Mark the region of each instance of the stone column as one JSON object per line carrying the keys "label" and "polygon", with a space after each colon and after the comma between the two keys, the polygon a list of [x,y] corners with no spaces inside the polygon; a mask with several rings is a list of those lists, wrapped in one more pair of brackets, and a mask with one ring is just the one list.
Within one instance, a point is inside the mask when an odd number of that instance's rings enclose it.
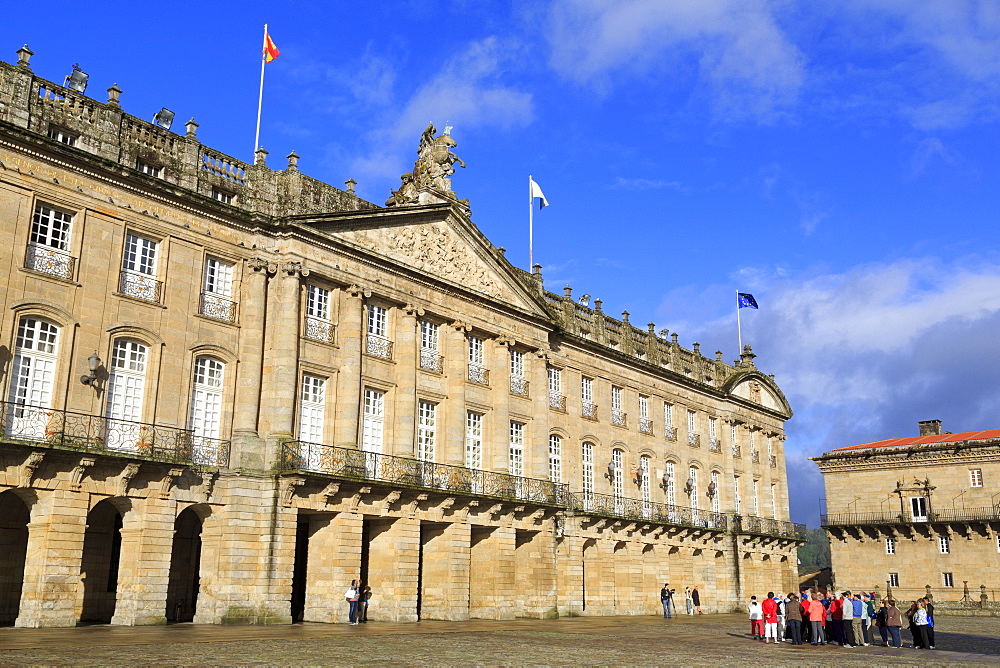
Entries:
{"label": "stone column", "polygon": [[111,625],[157,625],[166,623],[166,601],[170,572],[175,514],[174,502],[158,499],[146,499],[135,503],[133,509],[125,514],[121,536],[121,557],[119,568],[117,597],[114,614],[111,621]]}
{"label": "stone column", "polygon": [[28,528],[28,540],[19,613],[14,626],[30,628],[75,626],[78,622],[83,596],[83,586],[81,576],[81,564],[88,508],[88,497],[76,492],[40,491],[41,499],[31,507],[32,515]]}
{"label": "stone column", "polygon": [[516,580],[522,595],[520,614],[525,617],[540,618],[556,617],[557,604],[556,593],[556,579],[553,538],[549,531],[533,531],[517,530],[516,535]]}
{"label": "stone column", "polygon": [[362,525],[363,516],[356,513],[340,513],[333,515],[318,515],[310,517],[305,608],[304,621],[332,623],[348,621],[349,606],[344,595],[352,580],[359,578],[361,553]]}
{"label": "stone column", "polygon": [[426,524],[421,527],[422,557],[423,572],[420,619],[464,620],[469,618],[470,536],[470,525],[466,523],[450,523],[446,524]]}
{"label": "stone column", "polygon": [[556,577],[556,587],[558,595],[558,609],[561,616],[583,614],[583,581],[584,571],[582,561],[582,552],[583,538],[575,533],[579,530],[577,517],[567,516],[564,520],[564,536],[556,541],[556,560],[557,564]]}
{"label": "stone column", "polygon": [[525,477],[548,479],[548,432],[552,417],[549,401],[548,378],[548,352],[540,351],[525,362],[531,365],[526,371],[530,383],[531,401],[535,418],[525,426]]}
{"label": "stone column", "polygon": [[277,278],[272,283],[275,289],[274,308],[269,309],[268,319],[269,339],[264,359],[264,376],[262,404],[268,423],[268,437],[275,440],[285,440],[293,438],[295,431],[294,419],[296,398],[298,389],[298,349],[301,324],[300,306],[302,278],[309,275],[309,270],[296,261],[286,261],[280,266]]}
{"label": "stone column", "polygon": [[394,437],[384,450],[388,454],[392,454],[404,457],[415,457],[416,423],[417,401],[411,390],[416,386],[418,344],[417,337],[417,320],[425,311],[409,303],[401,311],[395,332],[394,357],[396,364],[394,371],[396,386],[403,392],[396,392],[396,400],[393,406],[395,421]]}
{"label": "stone column", "polygon": [[359,440],[359,424],[361,393],[361,376],[365,334],[364,299],[371,296],[371,292],[356,285],[352,285],[345,290],[341,290],[340,319],[338,326],[338,342],[340,346],[340,365],[337,377],[335,432],[335,441],[338,446],[357,448]]}
{"label": "stone column", "polygon": [[493,389],[492,411],[493,415],[491,437],[487,438],[489,458],[484,458],[484,469],[496,471],[509,471],[510,467],[509,451],[510,431],[510,347],[513,343],[512,339],[502,336],[497,339],[492,356],[487,362],[491,369],[491,382]]}
{"label": "stone column", "polygon": [[420,560],[420,521],[409,518],[384,518],[380,520],[372,520],[370,527],[370,542],[368,550],[368,581],[373,590],[372,602],[369,611],[369,618],[374,621],[406,622],[417,621],[417,601]]}
{"label": "stone column", "polygon": [[438,430],[445,437],[441,439],[441,455],[438,460],[442,463],[460,466],[465,466],[466,396],[466,384],[468,360],[468,342],[466,336],[472,327],[466,323],[456,321],[446,330],[445,345],[445,367],[447,376],[448,400],[447,417],[444,430]]}
{"label": "stone column", "polygon": [[471,530],[470,593],[469,616],[474,618],[491,619],[512,619],[523,614],[523,593],[531,587],[528,583],[517,578],[515,562],[515,532],[512,527],[473,526]]}
{"label": "stone column", "polygon": [[233,442],[231,465],[235,468],[263,468],[265,459],[263,443],[259,437],[258,428],[262,383],[262,369],[264,350],[264,327],[266,319],[268,276],[275,274],[276,266],[260,258],[253,258],[247,262],[241,294],[241,323],[239,347],[239,364],[234,405]]}

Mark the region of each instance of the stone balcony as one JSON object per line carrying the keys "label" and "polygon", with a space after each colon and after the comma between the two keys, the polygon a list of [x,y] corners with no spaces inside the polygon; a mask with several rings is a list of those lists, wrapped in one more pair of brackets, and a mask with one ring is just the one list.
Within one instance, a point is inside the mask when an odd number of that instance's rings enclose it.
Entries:
{"label": "stone balcony", "polygon": [[116,456],[127,458],[190,465],[225,468],[229,465],[230,441],[196,436],[192,430],[168,426],[121,420],[106,417],[8,402],[0,402],[0,442]]}
{"label": "stone balcony", "polygon": [[946,523],[971,523],[1000,522],[1000,504],[992,507],[965,509],[946,509],[941,512],[931,512],[924,518],[915,518],[910,514],[897,511],[866,512],[860,513],[848,512],[821,514],[821,526],[827,527],[874,526],[883,526]]}

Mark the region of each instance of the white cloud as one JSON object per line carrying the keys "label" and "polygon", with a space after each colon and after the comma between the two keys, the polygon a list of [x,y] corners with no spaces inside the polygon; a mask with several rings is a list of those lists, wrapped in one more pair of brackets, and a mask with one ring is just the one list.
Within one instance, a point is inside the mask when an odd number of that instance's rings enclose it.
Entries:
{"label": "white cloud", "polygon": [[721,116],[770,119],[777,109],[794,101],[804,77],[802,53],[786,37],[778,26],[770,3],[738,0],[702,0],[698,2],[664,2],[660,0],[628,0],[612,3],[595,0],[558,0],[552,6],[550,24],[551,65],[565,77],[608,92],[621,78],[656,73],[662,78],[675,77],[694,60],[699,74],[711,92],[714,110]]}
{"label": "white cloud", "polygon": [[674,190],[680,192],[686,192],[690,189],[677,181],[667,181],[655,179],[618,177],[611,187],[615,189],[640,191],[645,190],[652,190],[665,189]]}

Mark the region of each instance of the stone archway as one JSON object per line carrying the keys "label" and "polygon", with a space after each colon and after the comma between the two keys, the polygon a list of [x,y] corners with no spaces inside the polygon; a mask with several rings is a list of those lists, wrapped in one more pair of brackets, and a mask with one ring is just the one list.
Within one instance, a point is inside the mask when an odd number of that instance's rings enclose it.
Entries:
{"label": "stone archway", "polygon": [[166,602],[166,621],[171,622],[192,622],[196,613],[198,596],[200,589],[202,541],[202,516],[193,506],[182,511],[175,520],[171,554],[169,578]]}
{"label": "stone archway", "polygon": [[117,600],[122,539],[121,533],[124,514],[118,503],[122,499],[104,499],[95,505],[87,515],[86,527],[81,565],[81,575],[84,589],[80,623],[110,623],[114,614]]}
{"label": "stone archway", "polygon": [[9,626],[14,624],[19,612],[28,542],[28,524],[30,520],[30,510],[27,504],[12,490],[0,493],[0,626]]}

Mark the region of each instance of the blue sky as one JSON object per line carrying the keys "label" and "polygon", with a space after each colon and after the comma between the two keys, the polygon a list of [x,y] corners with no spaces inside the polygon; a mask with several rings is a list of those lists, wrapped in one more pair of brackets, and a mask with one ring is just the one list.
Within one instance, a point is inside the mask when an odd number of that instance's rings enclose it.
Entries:
{"label": "blue sky", "polygon": [[744,340],[753,344],[761,369],[775,374],[797,413],[786,429],[793,518],[815,526],[822,479],[807,457],[841,446],[916,433],[917,420],[939,418],[951,432],[1000,427],[997,338],[1000,321],[1000,255],[995,244],[1000,195],[996,157],[1000,116],[1000,3],[964,0],[817,2],[726,0],[382,2],[243,2],[114,3],[47,2],[48,21],[29,3],[8,3],[0,29],[0,48],[9,63],[23,42],[31,45],[35,73],[59,82],[76,61],[91,75],[89,94],[103,101],[105,88],[118,83],[126,111],[147,119],[163,105],[176,111],[179,123],[195,116],[202,142],[245,161],[252,156],[262,24],[267,21],[282,56],[267,67],[261,142],[270,152],[269,165],[280,168],[293,148],[305,173],[336,185],[354,177],[360,195],[381,204],[413,163],[419,134],[429,121],[452,124],[457,154],[469,164],[452,179],[457,195],[471,199],[474,221],[518,266],[527,267],[527,174],[533,174],[552,205],[535,216],[535,256],[552,291],[568,285],[604,300],[604,311],[679,332],[681,344],[736,358],[735,290],[753,292],[762,309],[743,313]]}

